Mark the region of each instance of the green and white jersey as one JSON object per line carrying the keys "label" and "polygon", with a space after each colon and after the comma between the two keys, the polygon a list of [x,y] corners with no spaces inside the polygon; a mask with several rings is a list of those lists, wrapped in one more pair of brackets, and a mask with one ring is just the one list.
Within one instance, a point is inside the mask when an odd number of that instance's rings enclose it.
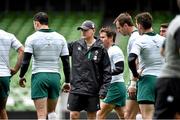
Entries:
{"label": "green and white jersey", "polygon": [[0,74],[1,78],[3,76],[11,76],[10,72],[9,57],[9,53],[11,48],[14,48],[16,50],[22,46],[22,45],[13,34],[6,32],[2,30],[0,30]]}
{"label": "green and white jersey", "polygon": [[174,38],[175,34],[180,27],[180,15],[177,15],[172,21],[169,25],[167,32],[167,37],[165,50],[165,54],[166,62],[164,66],[163,67],[162,73],[161,73],[160,77],[177,78],[175,77],[180,78],[180,57],[179,52],[176,47],[176,40]]}
{"label": "green and white jersey", "polygon": [[142,66],[143,63],[143,70],[142,75],[153,75],[158,76],[162,67],[163,63],[164,65],[164,60],[162,56],[160,54],[160,49],[165,39],[165,38],[159,35],[152,32],[144,34],[143,35],[139,37],[139,39],[135,41],[132,48],[130,53],[132,53],[137,54],[140,59],[140,61],[139,61]]}
{"label": "green and white jersey", "polygon": [[[115,65],[117,62],[124,61],[124,56],[122,51],[118,46],[115,45],[111,46],[108,50],[108,54],[110,59],[111,65],[111,69],[114,70],[115,69]],[[118,82],[124,82],[123,75],[123,73],[120,74],[111,76],[113,77],[112,78],[111,83]]]}
{"label": "green and white jersey", "polygon": [[58,33],[53,31],[50,29],[42,29],[40,30],[35,32],[35,33],[28,37],[25,43],[25,52],[32,53],[33,57],[32,66],[32,74],[40,72],[59,72],[60,66],[59,60],[61,55],[62,56],[69,55],[68,46],[67,48],[67,43],[64,37]]}

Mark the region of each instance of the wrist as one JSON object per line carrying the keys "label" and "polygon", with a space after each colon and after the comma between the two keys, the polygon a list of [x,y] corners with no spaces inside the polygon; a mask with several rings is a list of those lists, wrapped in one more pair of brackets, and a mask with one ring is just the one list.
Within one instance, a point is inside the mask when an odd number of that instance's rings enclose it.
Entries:
{"label": "wrist", "polygon": [[134,80],[131,80],[130,85],[129,87],[136,88],[136,83],[138,83]]}
{"label": "wrist", "polygon": [[24,79],[24,77],[20,77],[19,75],[20,79],[20,80]]}
{"label": "wrist", "polygon": [[64,84],[71,84],[68,82],[64,82]]}

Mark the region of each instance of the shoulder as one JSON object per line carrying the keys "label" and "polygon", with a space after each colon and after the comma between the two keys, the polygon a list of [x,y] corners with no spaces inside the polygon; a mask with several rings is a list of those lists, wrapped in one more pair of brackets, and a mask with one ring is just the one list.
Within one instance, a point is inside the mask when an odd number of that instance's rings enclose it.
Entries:
{"label": "shoulder", "polygon": [[52,31],[52,35],[54,35],[54,36],[59,38],[65,40],[65,37],[59,33],[58,33],[54,31],[53,33]]}
{"label": "shoulder", "polygon": [[1,29],[0,32],[0,34],[1,36],[9,38],[9,39],[16,38],[14,34],[7,32]]}
{"label": "shoulder", "polygon": [[116,45],[112,46],[108,49],[108,53],[109,52],[112,54],[123,54],[122,50],[120,49],[121,48]]}
{"label": "shoulder", "polygon": [[133,32],[135,33],[132,33],[129,39],[129,40],[131,44],[137,40],[139,40],[141,38],[141,34],[140,36],[138,32]]}
{"label": "shoulder", "polygon": [[37,31],[27,37],[29,39],[37,38],[39,35],[39,31]]}
{"label": "shoulder", "polygon": [[133,32],[130,37],[129,39],[135,39],[139,37],[140,36],[138,31],[134,32]]}
{"label": "shoulder", "polygon": [[156,37],[160,40],[164,41],[166,38],[158,34],[156,34]]}
{"label": "shoulder", "polygon": [[26,44],[29,43],[33,42],[33,41],[38,39],[39,37],[40,39],[39,32],[40,31],[37,31],[27,37],[26,40]]}
{"label": "shoulder", "polygon": [[118,45],[113,45],[113,46],[109,48],[113,51],[121,51],[120,47],[116,46]]}
{"label": "shoulder", "polygon": [[96,44],[97,44],[99,48],[104,49],[105,49],[103,42],[98,38],[96,38]]}

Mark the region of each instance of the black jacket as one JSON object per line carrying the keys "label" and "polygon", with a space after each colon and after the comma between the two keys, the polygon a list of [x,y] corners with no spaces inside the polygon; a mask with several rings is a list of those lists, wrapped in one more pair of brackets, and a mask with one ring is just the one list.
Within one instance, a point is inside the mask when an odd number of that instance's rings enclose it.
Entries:
{"label": "black jacket", "polygon": [[87,48],[87,46],[84,39],[80,39],[80,40],[68,44],[70,56],[72,56],[72,73],[70,82],[71,86],[71,93],[82,94],[84,95],[97,96],[97,95],[106,96],[107,90],[110,84],[111,78],[111,67],[109,57],[107,52],[102,43],[103,42],[98,39],[97,38],[95,42],[88,51]]}

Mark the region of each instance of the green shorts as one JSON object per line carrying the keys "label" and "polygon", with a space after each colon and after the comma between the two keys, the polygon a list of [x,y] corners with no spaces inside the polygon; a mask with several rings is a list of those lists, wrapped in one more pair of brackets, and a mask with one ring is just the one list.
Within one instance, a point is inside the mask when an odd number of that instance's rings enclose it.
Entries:
{"label": "green shorts", "polygon": [[9,88],[10,84],[10,76],[5,76],[7,77],[0,77],[0,99],[3,99],[8,97],[10,90],[10,86]]}
{"label": "green shorts", "polygon": [[137,99],[138,102],[147,101],[151,102],[155,102],[155,85],[157,78],[157,76],[149,75],[145,75],[141,77],[138,82],[138,86]]}
{"label": "green shorts", "polygon": [[46,98],[53,99],[57,99],[59,96],[59,94],[61,86],[60,80],[61,78],[59,73],[44,72],[40,72],[40,73],[33,74],[31,80],[31,98],[34,99],[38,99],[48,97]]}
{"label": "green shorts", "polygon": [[105,103],[111,104],[122,107],[125,106],[126,98],[126,87],[124,82],[114,82],[116,83],[111,83],[111,84],[108,90],[106,98],[102,101]]}

